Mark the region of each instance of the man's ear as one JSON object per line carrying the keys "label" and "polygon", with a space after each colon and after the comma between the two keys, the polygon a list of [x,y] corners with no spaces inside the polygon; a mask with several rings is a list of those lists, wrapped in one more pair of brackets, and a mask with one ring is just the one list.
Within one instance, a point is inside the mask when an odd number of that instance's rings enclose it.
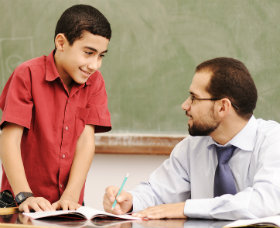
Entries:
{"label": "man's ear", "polygon": [[63,51],[65,46],[68,42],[64,34],[63,33],[59,33],[55,38],[55,45],[57,50],[59,51]]}
{"label": "man's ear", "polygon": [[220,100],[216,101],[217,105],[216,104],[217,108],[216,106],[217,110],[217,112],[220,117],[224,117],[225,116],[229,113],[231,105],[231,101],[227,98],[223,98]]}

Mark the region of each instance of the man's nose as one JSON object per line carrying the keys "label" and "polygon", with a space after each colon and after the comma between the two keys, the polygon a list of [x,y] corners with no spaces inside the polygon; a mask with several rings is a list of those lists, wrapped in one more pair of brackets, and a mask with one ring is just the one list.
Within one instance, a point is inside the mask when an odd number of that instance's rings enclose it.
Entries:
{"label": "man's nose", "polygon": [[181,107],[183,110],[188,111],[190,108],[191,107],[190,98],[188,98],[182,103]]}

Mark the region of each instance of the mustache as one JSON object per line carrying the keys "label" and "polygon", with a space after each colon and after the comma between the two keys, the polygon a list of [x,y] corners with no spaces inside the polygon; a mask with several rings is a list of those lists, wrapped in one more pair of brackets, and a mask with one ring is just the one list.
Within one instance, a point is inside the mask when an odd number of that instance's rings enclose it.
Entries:
{"label": "mustache", "polygon": [[185,115],[189,117],[191,117],[191,115],[186,111],[185,110]]}

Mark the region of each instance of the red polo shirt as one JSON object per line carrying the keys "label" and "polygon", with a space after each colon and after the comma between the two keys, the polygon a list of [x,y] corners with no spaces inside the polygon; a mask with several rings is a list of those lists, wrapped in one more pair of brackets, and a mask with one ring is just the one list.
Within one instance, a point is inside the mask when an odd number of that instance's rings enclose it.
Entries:
{"label": "red polo shirt", "polygon": [[[104,81],[100,72],[98,71],[91,75],[87,82],[81,85],[75,84],[72,88],[70,94],[61,79],[56,68],[52,52],[49,56],[44,56],[27,61],[16,68],[4,88],[0,98],[0,107],[3,112],[2,119],[0,123],[0,127],[4,128],[4,122],[10,122],[23,126],[24,128],[21,144],[21,153],[27,179],[34,195],[44,197],[52,203],[59,200],[67,184],[70,170],[74,155],[77,141],[86,124],[90,124],[95,126],[95,132],[103,132],[111,130],[110,116],[107,105],[107,98]],[[1,190],[7,189],[12,190],[3,169]],[[79,204],[83,202],[84,186],[80,196]]]}

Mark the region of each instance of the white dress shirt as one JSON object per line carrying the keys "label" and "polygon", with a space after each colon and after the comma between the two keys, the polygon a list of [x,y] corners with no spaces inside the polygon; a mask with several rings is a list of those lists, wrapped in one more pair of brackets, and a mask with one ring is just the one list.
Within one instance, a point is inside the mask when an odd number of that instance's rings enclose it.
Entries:
{"label": "white dress shirt", "polygon": [[280,125],[276,122],[257,119],[253,115],[244,128],[231,140],[226,144],[236,146],[234,153],[229,162],[230,167],[234,176],[237,193],[234,195],[226,194],[222,196],[213,198],[214,182],[215,171],[217,164],[217,157],[214,145],[215,143],[211,137],[207,136],[189,136],[176,145],[168,159],[158,168],[153,172],[146,183],[142,183],[132,191],[130,191],[133,195],[133,211],[139,211],[151,206],[162,204],[181,202],[185,202],[184,214],[188,217],[194,218],[219,219],[225,219],[232,220],[248,218],[256,218],[275,215],[280,213]]}

